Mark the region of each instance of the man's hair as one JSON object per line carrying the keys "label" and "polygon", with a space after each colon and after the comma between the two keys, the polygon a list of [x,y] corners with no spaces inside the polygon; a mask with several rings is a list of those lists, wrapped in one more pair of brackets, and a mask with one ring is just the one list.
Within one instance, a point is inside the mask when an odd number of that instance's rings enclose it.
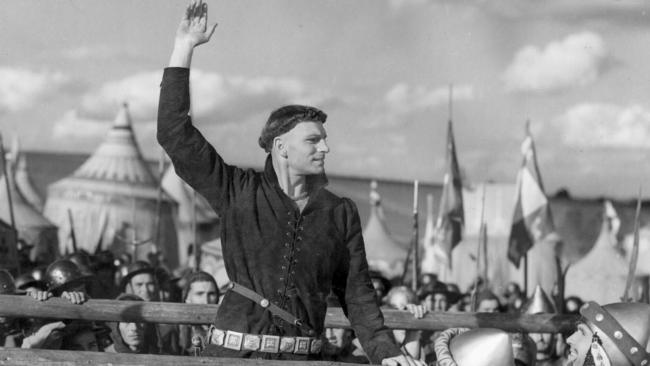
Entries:
{"label": "man's hair", "polygon": [[274,138],[287,132],[294,128],[299,122],[311,121],[325,123],[327,116],[324,112],[314,107],[299,105],[288,105],[279,108],[272,112],[261,132],[258,142],[260,146],[268,153],[271,151]]}
{"label": "man's hair", "polygon": [[213,276],[206,272],[202,271],[192,272],[188,274],[185,279],[185,285],[183,286],[182,297],[182,301],[185,301],[193,283],[198,282],[209,282],[213,284],[216,290],[217,298],[220,296],[219,288]]}

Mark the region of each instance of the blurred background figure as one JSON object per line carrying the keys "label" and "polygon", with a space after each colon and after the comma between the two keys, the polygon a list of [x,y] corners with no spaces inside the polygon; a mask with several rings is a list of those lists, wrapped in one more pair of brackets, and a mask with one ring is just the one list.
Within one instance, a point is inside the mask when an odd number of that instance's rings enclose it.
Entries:
{"label": "blurred background figure", "polygon": [[499,298],[491,291],[487,289],[485,289],[478,292],[476,296],[476,312],[491,313],[497,312],[501,312],[501,306]]}
{"label": "blurred background figure", "polygon": [[[556,349],[558,334],[546,333],[529,333],[530,338],[535,342],[536,350],[536,363],[540,366],[552,366],[561,365],[561,360]],[[522,313],[527,314],[550,314],[557,313],[556,308],[548,296],[539,285],[537,285],[530,299],[522,306]]]}
{"label": "blurred background figure", "polygon": [[[158,354],[158,344],[157,333],[153,325],[145,323],[110,322],[109,326],[111,330],[111,337],[113,344],[106,348],[105,352],[117,353]],[[116,298],[120,301],[144,301],[139,296],[132,294],[122,294]]]}
{"label": "blurred background figure", "polygon": [[[184,303],[193,304],[217,304],[220,296],[220,293],[216,282],[212,275],[206,272],[200,271],[198,272],[191,272],[186,275],[183,281],[184,285],[182,292],[182,299]],[[205,348],[207,339],[207,333],[209,329],[209,325],[183,325],[178,326],[179,347],[181,352],[186,355],[193,355],[196,345],[191,341],[194,339],[200,341],[201,349]]]}
{"label": "blurred background figure", "polygon": [[[322,360],[347,363],[368,364],[369,361],[364,352],[356,346],[353,341],[355,337],[354,333],[351,329],[339,328],[325,328],[325,342],[322,351]],[[338,299],[331,293],[327,299],[328,308],[341,307]]]}
{"label": "blurred background figure", "polygon": [[137,261],[126,266],[126,273],[120,283],[120,290],[125,293],[136,295],[146,301],[159,301],[159,290],[156,279],[154,268],[144,261]]}

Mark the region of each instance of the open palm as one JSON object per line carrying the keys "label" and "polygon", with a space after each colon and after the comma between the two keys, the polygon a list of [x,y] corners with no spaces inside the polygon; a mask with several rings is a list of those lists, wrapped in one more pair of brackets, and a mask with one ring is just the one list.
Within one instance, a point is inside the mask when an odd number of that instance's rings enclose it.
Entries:
{"label": "open palm", "polygon": [[216,28],[217,24],[215,23],[208,28],[207,23],[207,17],[208,5],[200,0],[192,0],[188,6],[177,30],[176,37],[176,41],[186,43],[192,47],[194,47],[209,41]]}

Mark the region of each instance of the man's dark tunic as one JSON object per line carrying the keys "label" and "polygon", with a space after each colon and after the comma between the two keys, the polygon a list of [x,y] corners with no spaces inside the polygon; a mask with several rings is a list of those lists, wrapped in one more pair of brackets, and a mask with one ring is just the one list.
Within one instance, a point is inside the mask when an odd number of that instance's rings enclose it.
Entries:
{"label": "man's dark tunic", "polygon": [[[225,266],[230,280],[249,288],[291,313],[314,329],[316,337],[322,334],[327,305],[326,298],[331,290],[340,298],[357,335],[372,361],[378,363],[384,358],[400,354],[390,332],[383,324],[383,317],[375,302],[373,289],[369,276],[359,216],[355,205],[350,199],[338,197],[319,185],[301,212],[290,198],[281,190],[269,155],[263,173],[242,169],[226,164],[215,150],[192,124],[189,115],[189,68],[166,68],[162,80],[158,117],[158,141],[171,158],[177,174],[198,192],[204,196],[221,218],[221,235]],[[224,297],[215,320],[215,326],[220,329],[259,334],[293,336],[309,336],[304,331],[276,317],[254,302],[230,290]],[[248,352],[239,352],[215,346],[209,353],[227,357],[264,356]],[[308,183],[317,184],[325,179],[324,175],[308,177]],[[283,358],[306,358],[302,356],[284,355]]]}

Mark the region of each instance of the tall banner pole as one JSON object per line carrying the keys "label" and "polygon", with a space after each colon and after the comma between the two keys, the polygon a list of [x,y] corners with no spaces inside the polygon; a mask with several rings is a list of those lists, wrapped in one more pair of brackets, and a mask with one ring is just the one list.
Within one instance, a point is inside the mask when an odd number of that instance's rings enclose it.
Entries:
{"label": "tall banner pole", "polygon": [[418,241],[419,237],[418,212],[418,191],[419,181],[415,179],[414,183],[413,202],[413,243],[412,274],[412,289],[414,292],[417,291],[419,279],[419,245]]}

